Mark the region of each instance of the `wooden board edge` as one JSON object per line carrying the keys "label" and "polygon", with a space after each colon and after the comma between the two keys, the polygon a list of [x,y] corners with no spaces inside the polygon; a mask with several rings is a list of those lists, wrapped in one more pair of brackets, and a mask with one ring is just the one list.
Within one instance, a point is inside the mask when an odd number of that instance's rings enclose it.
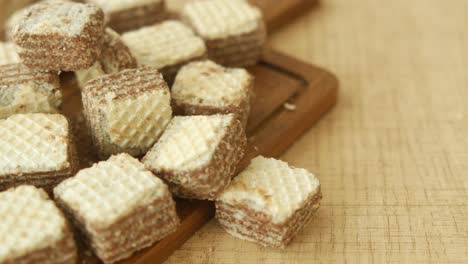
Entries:
{"label": "wooden board edge", "polygon": [[[289,147],[315,124],[336,104],[338,92],[338,80],[334,75],[327,71],[300,61],[276,51],[267,49],[264,54],[264,61],[269,64],[278,65],[283,70],[302,79],[306,82],[308,87],[313,87],[316,89],[306,89],[303,93],[319,93],[318,100],[312,102],[308,101],[304,96],[298,96],[296,102],[294,102],[297,106],[297,113],[291,113],[284,111],[275,115],[274,119],[289,120],[296,123],[295,127],[289,127],[278,136],[285,138],[272,144],[267,142],[259,142],[254,146],[250,146],[246,152],[247,154],[239,166],[239,168],[245,168],[249,163],[251,159],[268,151],[268,156],[277,158],[285,152]],[[193,205],[194,209],[185,217],[183,225],[174,233],[165,239],[159,242],[155,245],[145,254],[141,254],[133,257],[123,262],[124,263],[140,264],[147,263],[157,264],[162,263],[168,259],[173,252],[179,248],[199,230],[205,224],[213,218],[215,212],[214,203],[205,201],[200,201]],[[267,133],[275,128],[268,125],[261,128],[261,133]],[[311,111],[312,107],[305,107],[302,111],[300,106],[309,105],[312,103],[319,111]],[[292,119],[290,114],[298,115],[295,119]],[[309,73],[319,73],[316,75],[309,75]]]}

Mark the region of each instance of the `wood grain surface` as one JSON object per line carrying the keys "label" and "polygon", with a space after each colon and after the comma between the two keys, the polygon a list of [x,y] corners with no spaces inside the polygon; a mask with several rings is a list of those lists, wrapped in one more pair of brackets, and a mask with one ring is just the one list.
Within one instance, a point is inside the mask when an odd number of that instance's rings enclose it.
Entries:
{"label": "wood grain surface", "polygon": [[293,165],[307,168],[317,174],[321,181],[324,195],[322,206],[315,217],[285,251],[268,249],[230,237],[213,220],[203,228],[169,259],[168,263],[376,263],[468,263],[468,102],[468,1],[464,0],[397,0],[389,1],[367,0],[325,0],[319,6],[272,36],[270,42],[272,46],[297,57],[323,66],[338,74],[340,81],[340,98],[336,108],[295,145],[283,158]]}

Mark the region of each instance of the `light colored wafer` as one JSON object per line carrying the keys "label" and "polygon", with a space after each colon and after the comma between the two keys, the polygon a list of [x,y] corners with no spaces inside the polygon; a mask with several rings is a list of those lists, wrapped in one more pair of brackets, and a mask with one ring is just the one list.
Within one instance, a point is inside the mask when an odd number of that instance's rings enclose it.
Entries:
{"label": "light colored wafer", "polygon": [[97,163],[90,168],[82,170],[74,177],[63,182],[54,189],[54,194],[58,202],[73,219],[75,224],[84,235],[88,243],[97,255],[106,263],[111,263],[129,256],[133,253],[163,238],[174,231],[179,222],[175,209],[175,204],[166,185],[149,171],[145,169],[143,164],[127,154],[119,154],[106,161]]}
{"label": "light colored wafer", "polygon": [[80,87],[84,87],[87,82],[100,76],[119,72],[125,69],[137,68],[137,64],[135,59],[126,45],[122,41],[119,34],[109,28],[107,28],[104,36],[102,50],[99,58],[93,66],[85,70],[81,70],[76,72],[78,83]]}
{"label": "light colored wafer", "polygon": [[307,170],[290,167],[287,163],[273,159],[258,157],[253,159],[249,167],[239,174],[217,199],[216,204],[217,211],[216,216],[222,227],[231,234],[237,237],[257,242],[265,246],[285,247],[300,229],[305,225],[312,215],[318,208],[321,197],[320,184],[317,178]]}
{"label": "light colored wafer", "polygon": [[122,0],[118,1],[98,0],[87,0],[87,2],[95,4],[103,9],[107,17],[109,26],[119,32],[123,32],[159,22],[167,18],[167,14],[164,0]]}
{"label": "light colored wafer", "polygon": [[[206,0],[202,1],[194,1],[186,4],[182,12],[182,16],[183,20],[193,27],[196,33],[204,39],[208,49],[209,58],[217,62],[227,66],[248,66],[259,59],[266,36],[265,27],[262,15],[259,9],[250,5],[247,1],[217,0]],[[238,46],[237,55],[226,50],[230,50]],[[243,54],[254,54],[254,57],[243,57]]]}
{"label": "light colored wafer", "polygon": [[170,20],[156,25],[146,27],[123,34],[122,38],[136,58],[139,65],[143,65],[155,67],[161,71],[165,77],[166,81],[171,82],[179,68],[185,63],[202,58],[206,55],[206,48],[203,40],[196,36],[192,30],[180,22],[174,20]]}
{"label": "light colored wafer", "polygon": [[58,0],[38,3],[28,7],[13,32],[15,42],[18,47],[18,52],[24,64],[30,67],[46,70],[68,71],[72,71],[89,68],[97,59],[101,50],[102,38],[104,30],[104,15],[101,9],[92,4],[84,4]]}
{"label": "light colored wafer", "polygon": [[21,186],[14,189],[10,189],[4,192],[0,193],[0,223],[0,263],[49,263],[53,264],[64,263],[73,263],[77,261],[77,255],[76,248],[72,233],[63,214],[59,210],[44,191],[31,186]]}
{"label": "light colored wafer", "polygon": [[123,71],[116,74],[102,76],[89,82],[82,91],[85,116],[95,143],[101,156],[105,157],[122,152],[126,152],[134,156],[144,155],[159,138],[172,116],[172,110],[170,104],[170,94],[169,89],[162,76],[156,69],[147,67]]}
{"label": "light colored wafer", "polygon": [[15,45],[13,43],[9,42],[0,42],[0,66],[2,65],[18,63],[20,62],[20,59],[16,51]]}
{"label": "light colored wafer", "polygon": [[234,115],[195,116],[175,117],[156,145],[143,157],[143,162],[151,171],[165,180],[174,194],[182,197],[213,200],[217,195],[230,181],[240,160],[243,156],[246,143],[246,137],[241,125]]}
{"label": "light colored wafer", "polygon": [[55,73],[39,72],[32,70],[21,64],[0,65],[0,119],[5,118],[14,114],[25,113],[56,113],[61,103],[61,93],[59,89],[59,76]]}
{"label": "light colored wafer", "polygon": [[193,62],[185,66],[179,71],[171,91],[173,105],[175,113],[183,115],[222,114],[234,113],[245,128],[250,111],[250,91],[253,85],[253,78],[245,69],[225,68],[209,60],[205,61]]}
{"label": "light colored wafer", "polygon": [[0,120],[0,191],[24,183],[32,184],[41,187],[51,188],[63,179],[72,175],[76,169],[76,161],[74,155],[74,150],[71,138],[69,125],[67,120],[63,115],[38,113],[36,114],[19,114],[10,116],[6,119]]}

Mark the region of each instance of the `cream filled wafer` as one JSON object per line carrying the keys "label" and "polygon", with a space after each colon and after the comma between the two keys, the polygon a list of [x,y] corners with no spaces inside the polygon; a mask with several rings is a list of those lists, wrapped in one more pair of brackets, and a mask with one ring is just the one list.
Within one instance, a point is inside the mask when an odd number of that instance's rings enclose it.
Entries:
{"label": "cream filled wafer", "polygon": [[151,245],[175,231],[179,224],[179,219],[176,213],[175,206],[172,196],[164,182],[145,169],[143,164],[127,154],[119,154],[106,161],[100,162],[89,168],[81,170],[77,175],[63,182],[54,189],[54,195],[58,203],[73,220],[74,224],[84,237],[87,243],[98,257],[106,263],[112,263],[130,256],[135,252]]}
{"label": "cream filled wafer", "polygon": [[152,172],[165,180],[174,194],[181,197],[206,200],[214,200],[230,181],[240,160],[243,156],[246,143],[246,136],[241,124],[232,113],[228,115],[194,116],[179,116],[174,118],[158,142],[143,158],[143,162]]}
{"label": "cream filled wafer", "polygon": [[46,263],[55,264],[76,263],[77,259],[77,252],[73,234],[69,225],[62,213],[44,191],[33,186],[27,185],[23,185],[0,193],[0,235],[0,263],[20,263],[27,264]]}
{"label": "cream filled wafer", "polygon": [[257,157],[251,161],[250,166],[240,173],[222,193],[216,201],[216,217],[221,226],[229,233],[236,237],[250,241],[256,242],[264,246],[284,248],[305,225],[319,207],[322,196],[318,179],[312,174],[306,170],[291,167],[286,163],[278,160],[261,157]]}
{"label": "cream filled wafer", "polygon": [[165,22],[151,26],[146,27],[123,34],[122,38],[136,58],[139,65],[144,65],[154,67],[160,70],[167,82],[171,84],[180,67],[189,62],[201,59],[206,56],[206,48],[203,40],[196,36],[192,30],[180,22],[174,20],[170,20]]}
{"label": "cream filled wafer", "polygon": [[70,130],[70,126],[67,120],[64,116],[57,114],[51,114],[37,113],[35,114],[16,114],[0,121],[0,190],[4,190],[9,188],[23,184],[29,184],[44,188],[49,191],[58,183],[74,174],[78,165],[74,146],[71,137]]}
{"label": "cream filled wafer", "polygon": [[203,61],[193,62],[185,66],[180,70],[172,87],[171,91],[173,108],[176,114],[184,115],[223,114],[233,113],[240,120],[244,127],[246,126],[250,111],[250,95],[254,79],[245,69],[233,68],[225,68],[211,61]]}
{"label": "cream filled wafer", "polygon": [[192,1],[184,6],[182,13],[183,20],[186,21],[205,42],[207,46],[209,58],[224,65],[239,67],[253,65],[260,57],[262,52],[262,48],[266,38],[266,32],[261,11],[257,8],[250,5],[247,1],[217,0]]}
{"label": "cream filled wafer", "polygon": [[56,73],[48,72],[39,72],[28,68],[22,64],[11,64],[7,65],[0,65],[0,119],[5,118],[14,114],[25,113],[56,113],[62,101],[62,96],[60,90],[59,78]]}
{"label": "cream filled wafer", "polygon": [[172,118],[172,111],[170,103],[170,94],[169,89],[161,74],[154,68],[145,67],[137,69],[125,70],[115,74],[101,76],[89,82],[82,91],[84,114],[94,142],[101,157],[105,158],[113,154],[125,152],[135,156],[143,155],[155,144]]}
{"label": "cream filled wafer", "polygon": [[101,50],[102,38],[104,30],[104,15],[101,9],[94,5],[57,0],[51,0],[42,2],[32,5],[25,9],[24,13],[14,29],[12,34],[18,50],[19,55],[23,63],[29,67],[44,70],[69,71],[74,71],[89,68],[97,60]]}

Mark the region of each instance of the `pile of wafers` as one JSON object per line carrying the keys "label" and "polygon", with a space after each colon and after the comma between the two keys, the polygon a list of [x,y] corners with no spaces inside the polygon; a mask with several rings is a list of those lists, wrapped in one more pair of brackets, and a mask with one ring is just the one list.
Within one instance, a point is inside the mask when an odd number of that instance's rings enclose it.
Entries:
{"label": "pile of wafers", "polygon": [[[266,246],[284,248],[302,228],[318,208],[322,197],[318,179],[309,171],[292,167],[281,161],[260,156],[252,160],[249,166],[239,174],[234,175],[248,143],[245,130],[250,114],[250,102],[254,79],[243,67],[256,64],[261,55],[266,33],[261,11],[244,0],[199,0],[185,1],[185,6],[170,13],[163,0],[80,1],[44,0],[27,6],[13,14],[6,23],[6,42],[0,42],[0,216],[0,263],[77,263],[83,250],[76,246],[82,244],[105,263],[113,263],[128,258],[138,251],[151,246],[176,231],[180,225],[174,197],[215,201],[218,223],[231,235]],[[62,91],[59,75],[63,72],[74,72],[81,90],[84,118],[96,152],[100,161],[82,170],[76,148],[79,143],[68,118],[61,113]]]}

